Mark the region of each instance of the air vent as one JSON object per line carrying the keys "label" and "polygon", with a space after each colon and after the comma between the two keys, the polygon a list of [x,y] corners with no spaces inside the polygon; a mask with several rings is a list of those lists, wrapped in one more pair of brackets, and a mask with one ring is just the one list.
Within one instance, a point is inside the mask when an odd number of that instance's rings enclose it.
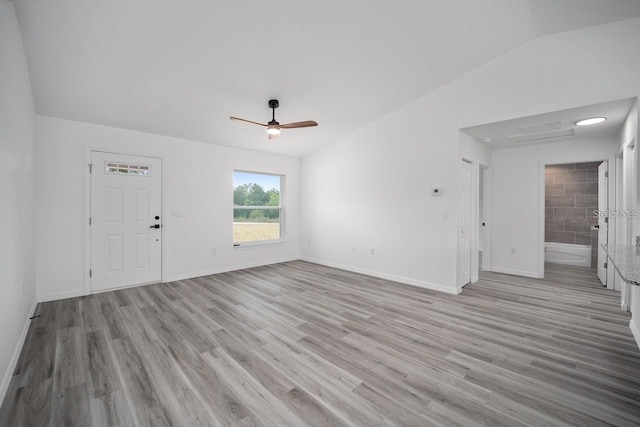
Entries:
{"label": "air vent", "polygon": [[519,135],[514,135],[509,137],[516,143],[528,143],[533,142],[553,140],[554,139],[571,137],[575,135],[574,129],[563,129],[554,131],[546,132],[542,132],[533,134]]}
{"label": "air vent", "polygon": [[555,122],[544,123],[525,126],[522,126],[518,128],[521,134],[529,134],[547,132],[562,129],[562,123],[559,121],[553,121]]}

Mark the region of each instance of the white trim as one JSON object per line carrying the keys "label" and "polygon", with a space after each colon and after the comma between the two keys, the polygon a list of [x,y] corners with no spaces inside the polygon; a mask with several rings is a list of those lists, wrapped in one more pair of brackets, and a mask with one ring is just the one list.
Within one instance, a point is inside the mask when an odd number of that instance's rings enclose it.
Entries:
{"label": "white trim", "polygon": [[484,221],[487,225],[480,231],[484,233],[482,269],[484,271],[490,271],[492,263],[492,241],[491,237],[492,225],[492,170],[490,166],[485,166],[481,164],[481,167],[480,172],[484,174],[483,179],[483,195]]}
{"label": "white trim", "polygon": [[37,296],[37,302],[40,303],[52,301],[60,300],[82,296],[89,295],[83,288],[78,290],[61,292],[57,293],[42,295]]}
{"label": "white trim", "polygon": [[[87,147],[85,148],[84,165],[85,169],[84,178],[84,214],[83,218],[84,224],[84,247],[83,280],[84,284],[83,295],[89,295],[91,288],[91,278],[89,274],[89,271],[91,267],[91,231],[88,219],[91,215],[91,174],[90,170],[92,149]],[[45,301],[54,300],[57,298],[47,299],[51,296],[44,296]]]}
{"label": "white trim", "polygon": [[31,318],[34,314],[38,303],[38,299],[34,299],[28,315],[15,348],[6,371],[0,384],[0,406],[3,401],[7,392],[20,355],[24,346],[31,321]]}
{"label": "white trim", "polygon": [[258,249],[267,246],[276,246],[285,244],[288,241],[285,239],[280,239],[278,240],[251,241],[250,242],[234,243],[233,245],[233,249],[236,250]]}
{"label": "white trim", "polygon": [[517,270],[499,267],[494,267],[489,271],[505,274],[519,276],[534,278],[542,278],[544,277],[540,276],[539,272],[533,272]]}
{"label": "white trim", "polygon": [[[142,286],[146,286],[151,284],[164,283],[217,274],[228,272],[263,266],[299,260],[299,256],[285,258],[246,264],[229,268],[221,268],[192,273],[179,274],[171,276],[165,281],[159,282],[152,282],[128,285],[111,289],[99,290],[90,294],[95,294]],[[78,290],[45,295],[37,297],[37,303],[40,303],[77,297],[86,295],[82,289]]]}
{"label": "white trim", "polygon": [[149,281],[151,282],[137,283],[128,285],[120,286],[114,288],[102,289],[94,291],[91,294],[93,295],[103,293],[131,288],[163,283],[164,282],[153,281]]}
{"label": "white trim", "polygon": [[636,343],[636,344],[640,350],[640,332],[633,321],[633,318],[630,322],[630,328]]}
{"label": "white trim", "polygon": [[[543,160],[539,162],[538,191],[539,200],[538,211],[538,265],[536,278],[544,278],[545,267],[544,266],[545,230],[546,214],[545,207],[546,209],[545,190],[546,179],[545,170],[546,164]],[[515,273],[506,272],[506,274],[513,274]],[[502,272],[497,270],[494,267],[494,271]],[[535,277],[530,275],[526,277]]]}
{"label": "white trim", "polygon": [[388,280],[400,283],[422,288],[456,295],[461,293],[461,288],[456,287],[455,289],[447,286],[413,279],[374,271],[357,267],[350,266],[303,256],[301,260],[321,265],[348,271]]}

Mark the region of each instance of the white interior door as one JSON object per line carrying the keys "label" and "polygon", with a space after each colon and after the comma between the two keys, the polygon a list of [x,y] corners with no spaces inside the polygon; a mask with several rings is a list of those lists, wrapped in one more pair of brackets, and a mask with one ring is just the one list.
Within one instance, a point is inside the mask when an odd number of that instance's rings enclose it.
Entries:
{"label": "white interior door", "polygon": [[608,166],[606,160],[600,164],[598,171],[598,209],[600,213],[598,217],[598,244],[597,267],[598,278],[605,287],[607,284],[607,269],[604,267],[608,264],[605,249],[601,246],[608,243],[608,215],[603,215],[603,211],[608,213]]}
{"label": "white interior door", "polygon": [[470,283],[471,279],[471,193],[471,164],[465,161],[461,161],[460,166],[459,193],[458,238],[457,277],[457,286],[460,287]]}
{"label": "white interior door", "polygon": [[140,284],[161,282],[161,250],[162,246],[161,213],[162,160],[155,158],[98,152],[91,152],[92,169],[91,174],[91,292],[101,291]]}

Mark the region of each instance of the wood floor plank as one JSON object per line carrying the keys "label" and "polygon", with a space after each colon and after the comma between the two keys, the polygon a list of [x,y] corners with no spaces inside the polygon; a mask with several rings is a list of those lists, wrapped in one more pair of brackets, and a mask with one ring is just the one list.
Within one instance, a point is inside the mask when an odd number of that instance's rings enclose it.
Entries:
{"label": "wood floor plank", "polygon": [[91,420],[91,425],[98,427],[124,427],[136,425],[132,417],[129,406],[126,400],[126,396],[123,390],[119,390],[90,400]]}
{"label": "wood floor plank", "polygon": [[102,331],[90,332],[85,336],[88,362],[88,368],[91,379],[93,393],[92,398],[99,398],[106,395],[109,395],[121,388],[121,384],[114,364],[112,360],[105,333]]}
{"label": "wood floor plank", "polygon": [[640,353],[629,329],[629,315],[620,311],[620,294],[603,288],[592,269],[548,265],[544,281],[483,271],[478,282],[465,287],[461,295],[451,295],[301,261],[297,261],[39,304],[6,395],[0,411],[0,427],[36,425],[129,426],[333,426],[505,426],[640,425]]}

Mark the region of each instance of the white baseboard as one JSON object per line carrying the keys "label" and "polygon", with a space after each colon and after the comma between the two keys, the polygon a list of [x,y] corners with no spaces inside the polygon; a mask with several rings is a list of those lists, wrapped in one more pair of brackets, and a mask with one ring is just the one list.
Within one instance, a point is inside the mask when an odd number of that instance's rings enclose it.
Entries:
{"label": "white baseboard", "polygon": [[361,268],[341,264],[303,256],[299,259],[309,262],[330,267],[353,272],[383,279],[418,287],[433,290],[450,294],[459,294],[462,289],[448,287],[443,285],[417,280],[405,277],[388,274]]}
{"label": "white baseboard", "polygon": [[296,256],[294,257],[290,257],[278,259],[257,262],[230,267],[206,270],[194,273],[185,273],[173,275],[167,277],[167,282],[182,280],[199,277],[239,270],[287,262],[298,260],[301,258]]}
{"label": "white baseboard", "polygon": [[637,345],[640,350],[640,331],[632,319],[630,322],[630,328]]}
{"label": "white baseboard", "polygon": [[524,271],[505,268],[497,267],[493,267],[490,271],[498,273],[513,275],[526,277],[533,278],[543,278],[536,272]]}
{"label": "white baseboard", "polygon": [[8,389],[20,355],[26,339],[30,324],[30,319],[34,314],[38,301],[34,299],[21,333],[8,367],[4,374],[2,381],[0,384],[0,406],[3,402]]}
{"label": "white baseboard", "polygon": [[84,289],[80,289],[82,290],[67,291],[53,294],[41,295],[37,297],[37,302],[40,303],[52,301],[65,299],[77,297],[82,296],[87,294]]}
{"label": "white baseboard", "polygon": [[[191,273],[185,273],[168,276],[166,282],[182,280],[233,271],[285,262],[300,260],[298,256],[252,263],[226,268],[220,268]],[[76,290],[38,296],[37,301],[39,303],[65,299],[88,295],[83,288],[80,290]],[[90,293],[98,293],[130,288],[140,286],[144,286],[150,283],[145,283],[143,284],[137,284],[110,289]]]}

